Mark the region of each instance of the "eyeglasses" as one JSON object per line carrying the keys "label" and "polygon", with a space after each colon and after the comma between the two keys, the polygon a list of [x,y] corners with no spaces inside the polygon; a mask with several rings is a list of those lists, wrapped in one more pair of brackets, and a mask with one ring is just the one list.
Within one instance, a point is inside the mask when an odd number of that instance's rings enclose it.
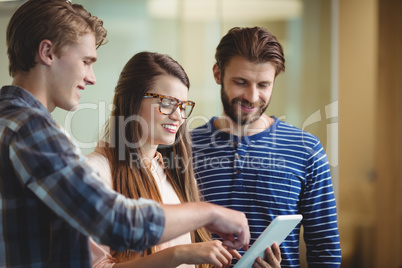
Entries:
{"label": "eyeglasses", "polygon": [[160,99],[159,104],[159,112],[162,114],[166,115],[170,115],[174,113],[176,111],[177,107],[180,107],[180,112],[181,116],[183,119],[187,119],[190,115],[195,105],[195,103],[191,101],[181,101],[175,97],[157,94],[155,93],[145,93],[143,98],[158,98]]}

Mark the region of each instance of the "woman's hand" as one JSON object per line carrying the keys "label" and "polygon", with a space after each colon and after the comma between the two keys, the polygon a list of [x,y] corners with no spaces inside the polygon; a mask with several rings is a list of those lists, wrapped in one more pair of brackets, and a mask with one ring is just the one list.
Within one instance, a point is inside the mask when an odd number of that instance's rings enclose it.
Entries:
{"label": "woman's hand", "polygon": [[232,260],[232,253],[237,258],[236,252],[230,252],[223,246],[221,241],[217,240],[212,241],[202,242],[176,246],[172,248],[174,248],[174,255],[177,259],[179,264],[210,264],[216,267],[222,268],[225,267],[229,267]]}
{"label": "woman's hand", "polygon": [[273,247],[268,247],[265,251],[264,261],[261,257],[257,258],[254,263],[252,267],[255,268],[280,268],[281,256],[279,245],[275,243],[271,246]]}

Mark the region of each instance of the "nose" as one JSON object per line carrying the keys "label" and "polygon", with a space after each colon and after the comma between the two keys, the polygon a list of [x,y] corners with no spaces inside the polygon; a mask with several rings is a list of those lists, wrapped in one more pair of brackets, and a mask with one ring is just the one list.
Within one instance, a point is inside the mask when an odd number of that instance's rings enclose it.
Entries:
{"label": "nose", "polygon": [[180,106],[177,106],[172,114],[169,115],[169,118],[172,120],[176,121],[180,121],[180,125],[182,123],[183,119],[181,115],[181,110]]}
{"label": "nose", "polygon": [[245,98],[248,102],[253,103],[257,102],[259,99],[259,92],[257,87],[255,86],[257,85],[250,85],[246,90],[244,96],[244,100]]}
{"label": "nose", "polygon": [[94,85],[96,83],[96,79],[93,69],[92,64],[85,79],[86,84],[89,85]]}

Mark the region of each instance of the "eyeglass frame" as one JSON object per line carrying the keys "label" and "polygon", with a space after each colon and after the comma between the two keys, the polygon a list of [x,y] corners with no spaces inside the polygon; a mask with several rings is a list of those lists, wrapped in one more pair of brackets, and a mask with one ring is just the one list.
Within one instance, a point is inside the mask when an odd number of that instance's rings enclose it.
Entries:
{"label": "eyeglass frame", "polygon": [[[192,108],[188,116],[186,117],[183,116],[181,112],[180,113],[182,119],[187,119],[191,114],[194,108],[195,104],[195,102],[191,101],[182,101],[172,96],[165,95],[154,93],[145,93],[143,96],[143,98],[156,98],[160,99],[159,106],[159,112],[164,115],[170,115],[174,113],[177,109],[179,106],[181,110],[184,103],[189,103]],[[164,113],[161,111],[161,107],[162,99],[166,99],[166,98],[175,100],[177,102],[172,110],[172,112],[170,113]]]}

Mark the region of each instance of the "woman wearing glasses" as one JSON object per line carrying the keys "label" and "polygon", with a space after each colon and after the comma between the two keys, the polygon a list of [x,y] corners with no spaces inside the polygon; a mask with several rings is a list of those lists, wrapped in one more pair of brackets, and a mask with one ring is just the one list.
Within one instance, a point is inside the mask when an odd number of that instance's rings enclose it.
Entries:
{"label": "woman wearing glasses", "polygon": [[[149,198],[165,204],[175,204],[186,202],[199,201],[199,195],[193,173],[191,155],[191,147],[185,121],[191,113],[195,103],[187,100],[187,96],[189,88],[189,80],[184,70],[178,63],[168,56],[149,52],[141,52],[132,57],[123,68],[116,88],[113,102],[114,106],[109,123],[106,127],[104,137],[93,153],[88,156],[89,163],[98,170],[105,183],[115,190],[130,198]],[[91,241],[91,247],[94,267],[196,267],[209,267],[201,264],[210,264],[216,267],[223,267],[230,263],[232,256],[218,241],[210,241],[210,235],[206,230],[201,229],[156,246],[145,251],[141,254],[131,251],[115,252],[106,247]]]}

